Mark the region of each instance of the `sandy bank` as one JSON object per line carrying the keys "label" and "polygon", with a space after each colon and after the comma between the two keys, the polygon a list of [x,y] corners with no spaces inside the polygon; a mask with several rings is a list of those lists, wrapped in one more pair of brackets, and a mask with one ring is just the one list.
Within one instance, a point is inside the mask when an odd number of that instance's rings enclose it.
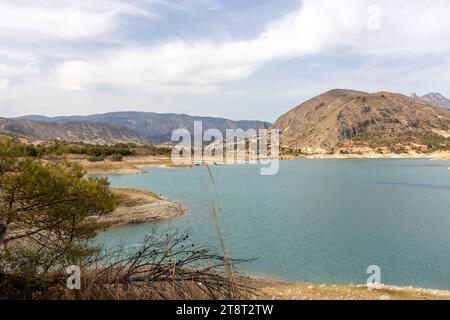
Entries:
{"label": "sandy bank", "polygon": [[282,160],[288,160],[301,158],[308,159],[415,159],[449,160],[450,160],[450,152],[420,153],[411,152],[407,153],[379,153],[372,151],[366,151],[368,152],[356,153],[340,153],[328,154],[324,153],[292,155],[290,154],[282,155]]}
{"label": "sandy bank", "polygon": [[259,294],[254,299],[283,300],[450,300],[450,291],[427,289],[408,287],[403,287],[383,285],[372,286],[362,285],[333,285],[291,284],[283,284],[279,285],[272,285],[264,286],[259,289]]}
{"label": "sandy bank", "polygon": [[69,158],[70,161],[80,164],[89,174],[140,174],[146,172],[140,167],[161,167],[170,168],[189,167],[185,165],[175,165],[170,157],[142,156],[131,156],[129,157],[124,157],[122,161],[111,161],[109,160],[97,162],[90,162],[85,159]]}
{"label": "sandy bank", "polygon": [[[85,159],[69,159],[79,164],[90,174],[140,174],[145,173],[143,167],[183,168],[192,167],[192,165],[185,164],[181,165],[174,164],[170,157],[140,156],[125,157],[122,161],[113,162],[113,161],[90,162]],[[410,159],[414,158],[440,160],[450,160],[450,151],[430,153],[418,153],[414,152],[404,153],[378,153],[373,150],[369,149],[356,153],[337,153],[331,154],[323,153],[301,154],[297,155],[289,154],[285,154],[281,155],[281,160],[289,160],[301,158],[306,159]],[[203,162],[211,165],[215,165],[214,159],[203,159],[198,162]]]}
{"label": "sandy bank", "polygon": [[104,225],[104,228],[112,228],[135,224],[145,223],[166,220],[171,220],[181,216],[188,211],[186,207],[179,203],[157,194],[140,190],[132,189],[112,189],[118,200],[118,205],[114,212],[98,219],[98,221]]}

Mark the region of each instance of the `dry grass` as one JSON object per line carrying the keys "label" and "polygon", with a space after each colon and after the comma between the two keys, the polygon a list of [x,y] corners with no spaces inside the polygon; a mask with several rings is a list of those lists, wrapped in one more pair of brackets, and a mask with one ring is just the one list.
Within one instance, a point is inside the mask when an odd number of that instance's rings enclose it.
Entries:
{"label": "dry grass", "polygon": [[161,196],[155,193],[147,191],[130,188],[112,188],[111,191],[117,199],[118,205],[123,206],[132,207],[137,205],[146,204],[152,203],[158,200],[160,200],[163,198]]}
{"label": "dry grass", "polygon": [[[251,278],[240,275],[235,275],[232,285],[233,293],[232,299],[239,300],[243,299],[258,300],[450,300],[450,291],[404,287],[388,286],[368,287],[364,285],[323,285],[301,284],[281,284],[273,280]],[[132,282],[126,283],[107,281],[99,275],[98,270],[93,270],[83,277],[83,286],[81,291],[71,291],[63,289],[54,295],[59,299],[77,299],[90,300],[94,299],[123,300],[153,300],[166,299],[170,300],[191,299],[197,300],[218,299],[229,299],[230,292],[226,290],[212,293],[204,289],[200,280],[180,280],[176,284],[169,279],[161,282],[149,282],[142,278]],[[221,274],[221,281],[229,282],[227,275]]]}
{"label": "dry grass", "polygon": [[248,260],[229,259],[204,246],[196,246],[190,239],[189,232],[185,233],[160,234],[156,227],[145,238],[140,245],[129,248],[125,246],[119,246],[110,251],[108,250],[86,261],[81,273],[83,277],[81,291],[67,291],[63,285],[55,286],[55,292],[50,294],[51,298],[58,299],[102,299],[125,300],[164,299],[242,299],[254,296],[256,292],[248,281],[231,282],[226,271],[228,262],[236,265]]}
{"label": "dry grass", "polygon": [[163,299],[215,299],[248,298],[256,294],[253,288],[244,283],[231,283],[225,270],[228,261],[234,265],[249,261],[236,259],[229,260],[212,249],[194,243],[188,232],[160,233],[155,226],[138,245],[130,247],[124,244],[102,250],[97,251],[86,257],[79,264],[81,271],[81,290],[68,290],[66,286],[67,276],[63,267],[56,266],[51,270],[44,272],[35,271],[31,273],[26,269],[15,272],[0,271],[0,299],[37,299],[56,300],[65,299],[88,300],[109,299],[122,300]]}
{"label": "dry grass", "polygon": [[[74,290],[68,290],[64,288],[55,292],[55,297],[59,300],[162,300],[198,300],[221,299],[229,299],[229,291],[217,290],[217,292],[210,292],[202,281],[198,279],[175,281],[168,280],[161,282],[155,282],[149,281],[144,278],[130,283],[103,283],[105,282],[96,270],[92,270],[87,276],[84,276],[82,288],[80,291]],[[239,290],[234,291],[234,299],[250,299],[258,295],[254,289],[246,284]],[[217,274],[221,279],[217,282],[226,285],[226,279],[223,275]]]}

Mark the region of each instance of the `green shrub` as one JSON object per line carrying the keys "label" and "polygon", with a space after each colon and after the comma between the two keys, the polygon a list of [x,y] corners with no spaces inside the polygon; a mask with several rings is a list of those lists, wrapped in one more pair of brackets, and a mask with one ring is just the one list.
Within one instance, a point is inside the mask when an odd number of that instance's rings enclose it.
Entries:
{"label": "green shrub", "polygon": [[123,160],[123,156],[120,154],[113,154],[112,156],[111,154],[110,160],[113,161],[118,162]]}
{"label": "green shrub", "polygon": [[100,162],[105,161],[105,157],[100,155],[101,156],[91,156],[86,159],[90,162]]}

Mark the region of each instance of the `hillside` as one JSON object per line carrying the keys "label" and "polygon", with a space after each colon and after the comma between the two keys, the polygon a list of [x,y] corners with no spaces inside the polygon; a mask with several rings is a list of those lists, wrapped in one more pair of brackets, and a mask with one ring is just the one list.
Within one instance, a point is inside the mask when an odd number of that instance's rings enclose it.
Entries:
{"label": "hillside", "polygon": [[27,138],[31,140],[58,140],[70,142],[82,142],[90,144],[105,144],[128,143],[143,144],[148,143],[148,141],[132,131],[124,127],[120,126],[87,122],[76,122],[54,123],[38,121],[2,119],[0,117],[0,132],[7,133]]}
{"label": "hillside", "polygon": [[373,148],[399,146],[410,146],[423,145],[427,148],[450,148],[450,111],[410,97],[395,93],[381,92],[372,94],[363,92],[337,89],[322,94],[300,105],[283,115],[274,123],[273,128],[281,130],[281,143],[284,147],[304,149],[306,148],[330,150],[335,148],[368,147]]}
{"label": "hillside", "polygon": [[432,104],[448,109],[450,109],[450,100],[446,98],[442,95],[438,93],[433,92],[420,97],[416,94],[414,93],[410,96],[413,98],[419,99]]}
{"label": "hillside", "polygon": [[118,125],[125,127],[145,138],[157,142],[168,142],[174,129],[185,128],[193,133],[193,125],[194,121],[203,121],[203,131],[212,128],[217,128],[223,132],[227,129],[231,129],[240,128],[246,130],[250,128],[268,128],[272,124],[261,121],[234,121],[229,119],[208,117],[191,116],[183,114],[163,114],[148,112],[115,112],[109,113],[84,116],[48,117],[33,115],[25,116],[16,119],[62,123],[84,121],[107,124]]}

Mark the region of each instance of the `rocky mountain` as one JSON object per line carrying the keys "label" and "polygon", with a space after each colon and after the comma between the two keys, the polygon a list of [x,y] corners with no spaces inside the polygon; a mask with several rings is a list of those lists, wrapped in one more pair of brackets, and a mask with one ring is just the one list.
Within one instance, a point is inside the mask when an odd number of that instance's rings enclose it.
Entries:
{"label": "rocky mountain", "polygon": [[436,93],[432,92],[420,97],[415,93],[414,93],[410,96],[413,98],[419,99],[438,106],[448,109],[450,109],[450,100],[446,98],[442,95],[440,93]]}
{"label": "rocky mountain", "polygon": [[322,94],[300,105],[283,115],[274,123],[273,127],[280,130],[282,146],[293,148],[307,148],[328,150],[337,147],[344,147],[361,146],[374,148],[379,147],[389,147],[395,145],[427,144],[450,145],[450,110],[446,110],[423,101],[399,94],[386,92],[370,93],[348,90],[337,89]]}
{"label": "rocky mountain", "polygon": [[240,128],[246,130],[250,128],[269,128],[271,124],[263,121],[234,121],[229,119],[208,117],[191,116],[183,114],[163,114],[148,112],[115,112],[109,113],[84,116],[47,117],[32,115],[21,117],[15,119],[51,122],[63,124],[69,122],[73,122],[84,121],[114,125],[125,127],[139,135],[154,142],[168,142],[174,129],[184,128],[192,132],[194,121],[202,121],[204,130],[212,128],[217,128],[223,132],[227,129],[233,129]]}
{"label": "rocky mountain", "polygon": [[124,143],[147,144],[147,140],[129,129],[121,126],[95,123],[89,122],[75,122],[55,123],[39,121],[25,120],[16,120],[0,118],[0,132],[7,133],[27,138],[31,140],[58,140],[70,142],[82,142],[92,144],[109,144]]}

